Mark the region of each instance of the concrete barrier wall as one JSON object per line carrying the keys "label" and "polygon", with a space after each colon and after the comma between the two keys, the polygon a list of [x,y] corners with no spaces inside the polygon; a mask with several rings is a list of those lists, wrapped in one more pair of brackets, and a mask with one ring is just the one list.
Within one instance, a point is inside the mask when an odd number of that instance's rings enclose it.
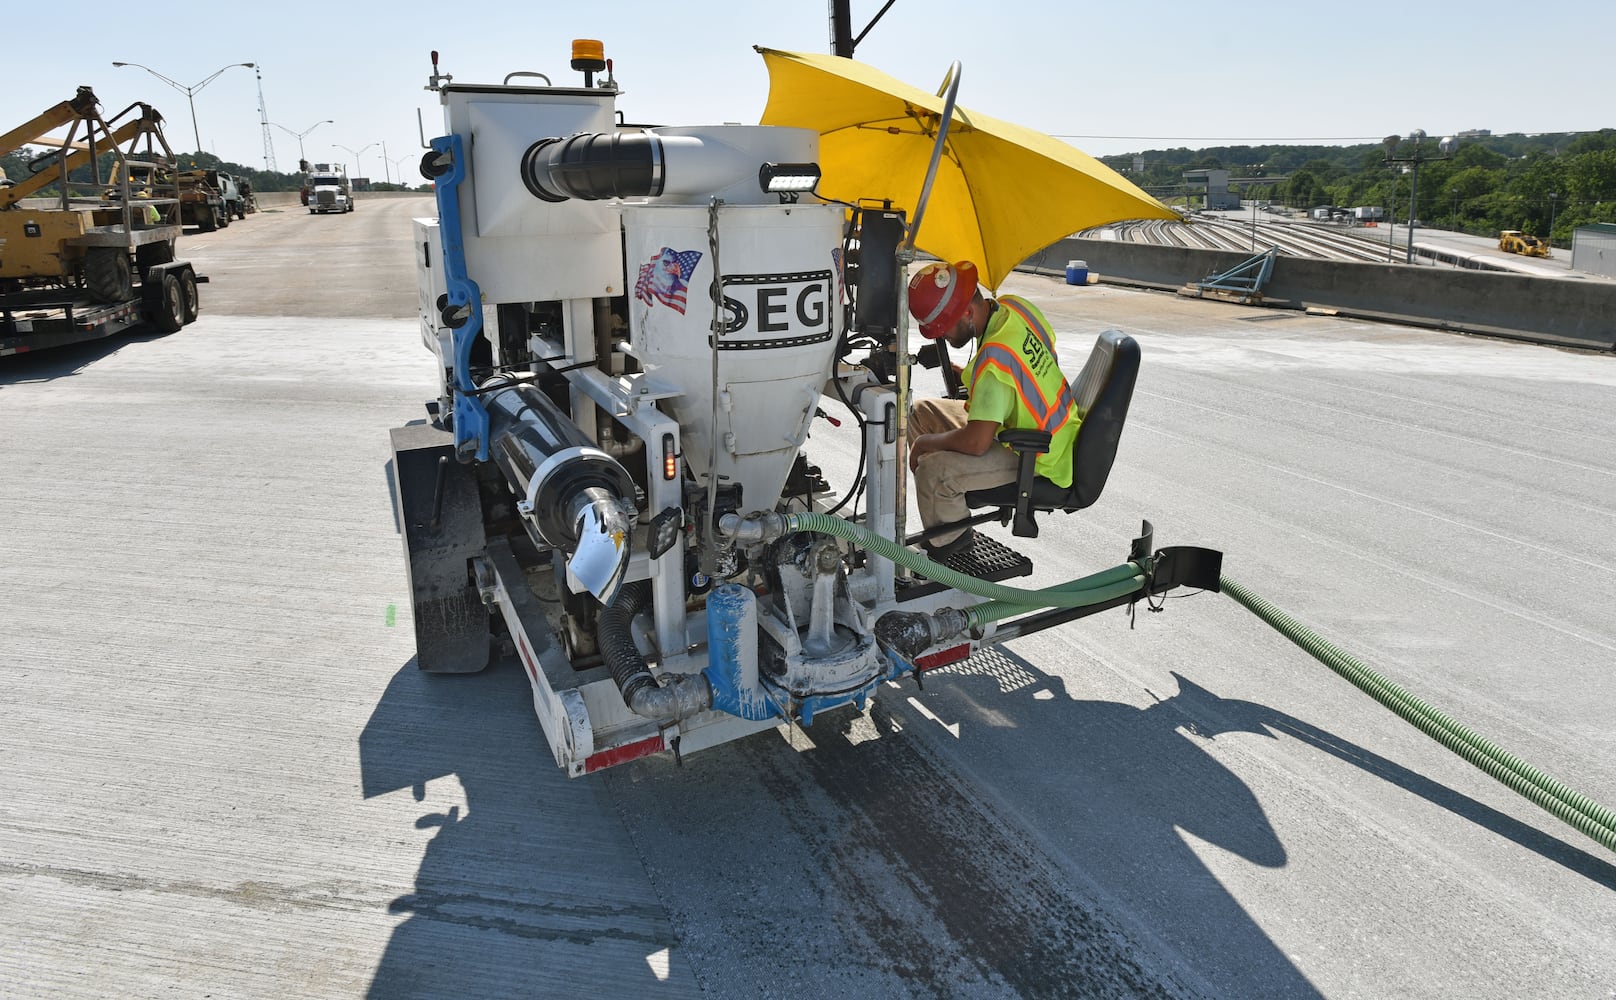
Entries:
{"label": "concrete barrier wall", "polygon": [[[1325,308],[1346,314],[1446,329],[1603,350],[1616,349],[1616,282],[1531,276],[1425,266],[1332,262],[1280,256],[1275,259],[1272,275],[1263,292],[1265,304],[1298,308]],[[1104,281],[1174,289],[1230,269],[1249,258],[1250,254],[1073,238],[1055,244],[1027,262],[1029,267],[1063,274],[1066,261],[1080,258]]]}
{"label": "concrete barrier wall", "polygon": [[[299,194],[296,190],[288,192],[257,192],[255,197],[260,209],[266,210],[275,209],[284,209],[289,206],[301,208]],[[375,199],[414,198],[430,201],[433,195],[429,192],[373,191],[361,191],[356,193],[356,201]]]}

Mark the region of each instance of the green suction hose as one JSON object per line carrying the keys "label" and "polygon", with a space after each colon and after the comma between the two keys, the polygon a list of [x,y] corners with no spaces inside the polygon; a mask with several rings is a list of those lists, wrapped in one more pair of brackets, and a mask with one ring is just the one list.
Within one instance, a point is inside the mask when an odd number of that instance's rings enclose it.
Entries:
{"label": "green suction hose", "polygon": [[[1490,776],[1612,851],[1616,851],[1616,813],[1572,790],[1399,687],[1227,576],[1219,578],[1221,589],[1276,630],[1408,722]],[[783,515],[788,531],[811,531],[841,538],[943,585],[988,600],[965,611],[972,627],[1044,608],[1084,607],[1145,591],[1147,567],[1133,561],[1070,582],[1036,590],[1008,587],[959,573],[849,520],[814,512],[802,512]]]}
{"label": "green suction hose", "polygon": [[1395,713],[1473,765],[1612,851],[1616,851],[1616,813],[1572,790],[1393,683],[1227,576],[1221,578],[1221,589],[1276,630]]}

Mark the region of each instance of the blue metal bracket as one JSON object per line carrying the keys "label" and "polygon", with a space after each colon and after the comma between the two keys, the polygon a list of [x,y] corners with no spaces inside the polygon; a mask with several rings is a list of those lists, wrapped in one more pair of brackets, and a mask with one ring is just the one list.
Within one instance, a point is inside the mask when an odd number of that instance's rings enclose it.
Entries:
{"label": "blue metal bracket", "polygon": [[489,416],[469,377],[471,347],[484,330],[480,290],[467,274],[459,199],[459,186],[466,178],[466,164],[461,136],[452,134],[432,139],[431,148],[448,159],[448,171],[436,178],[435,187],[447,298],[440,317],[453,331],[454,384],[453,423],[455,454],[462,458],[473,452],[478,461],[488,461]]}
{"label": "blue metal bracket", "polygon": [[1211,290],[1244,294],[1248,296],[1259,297],[1262,289],[1271,275],[1274,259],[1278,252],[1277,247],[1251,257],[1225,272],[1209,276],[1196,284],[1202,292]]}

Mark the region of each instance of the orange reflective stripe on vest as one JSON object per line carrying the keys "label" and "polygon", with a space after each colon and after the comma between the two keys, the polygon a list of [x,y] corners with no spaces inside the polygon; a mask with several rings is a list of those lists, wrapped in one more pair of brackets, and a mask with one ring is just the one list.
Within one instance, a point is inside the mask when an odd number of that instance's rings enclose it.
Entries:
{"label": "orange reflective stripe on vest", "polygon": [[1016,297],[1005,295],[997,299],[999,304],[1008,308],[1024,322],[1027,326],[1039,339],[1052,358],[1056,357],[1055,346],[1052,334],[1036,317],[1034,313]]}
{"label": "orange reflective stripe on vest", "polygon": [[986,367],[996,368],[1010,377],[1025,412],[1032,417],[1038,429],[1052,434],[1065,424],[1076,400],[1067,382],[1062,377],[1056,400],[1051,405],[1023,356],[1019,353],[1001,344],[990,343],[983,345],[973,363],[971,376],[973,383]]}

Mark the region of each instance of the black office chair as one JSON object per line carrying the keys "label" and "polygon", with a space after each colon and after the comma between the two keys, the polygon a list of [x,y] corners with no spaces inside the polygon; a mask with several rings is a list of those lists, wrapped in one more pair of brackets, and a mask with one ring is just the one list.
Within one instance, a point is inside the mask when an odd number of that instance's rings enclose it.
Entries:
{"label": "black office chair", "polygon": [[[1100,497],[1111,469],[1137,378],[1141,352],[1136,340],[1116,329],[1101,333],[1073,389],[1081,422],[1072,450],[1073,476],[1071,487],[1063,488],[1035,473],[1036,456],[1048,452],[1052,434],[1040,431],[1002,429],[996,439],[1019,454],[1017,481],[993,488],[966,492],[966,502],[970,508],[997,507],[1000,520],[1013,520],[1013,535],[1034,538],[1039,533],[1034,514],[1058,509],[1071,512],[1088,507]],[[991,517],[973,517],[970,523],[978,523]]]}

